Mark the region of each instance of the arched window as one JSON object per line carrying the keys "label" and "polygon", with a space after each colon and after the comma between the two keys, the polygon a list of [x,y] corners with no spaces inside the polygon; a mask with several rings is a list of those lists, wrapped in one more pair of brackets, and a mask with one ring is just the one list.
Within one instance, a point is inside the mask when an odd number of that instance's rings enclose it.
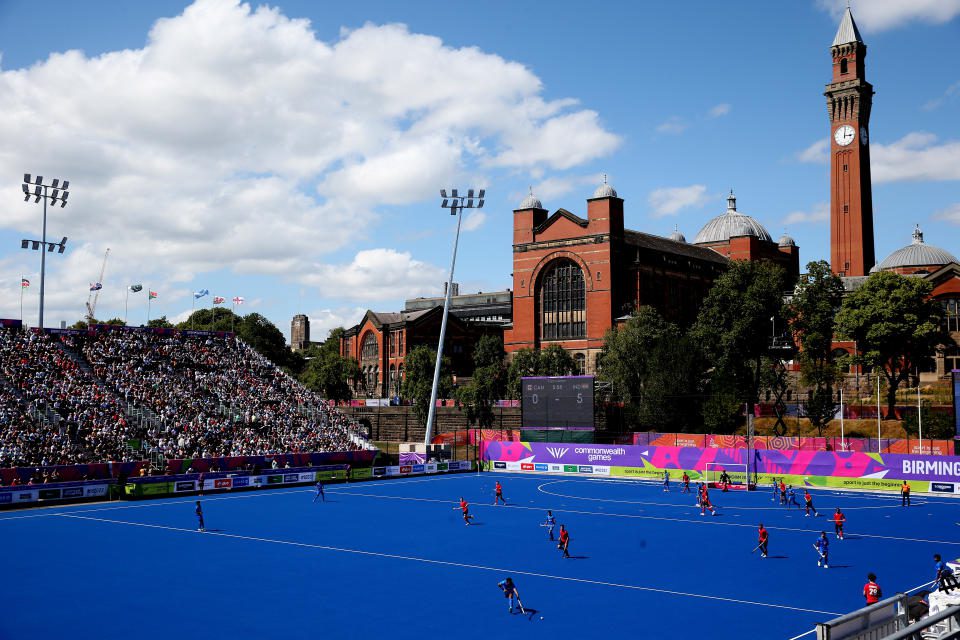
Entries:
{"label": "arched window", "polygon": [[364,337],[361,348],[361,357],[363,360],[372,359],[376,359],[378,355],[378,347],[376,335],[372,332],[368,332]]}
{"label": "arched window", "polygon": [[846,58],[842,58],[840,62],[840,74],[844,74],[848,73],[848,61]]}
{"label": "arched window", "polygon": [[574,355],[575,367],[575,375],[584,375],[586,372],[586,364],[585,366],[586,358],[583,353],[577,353]]}
{"label": "arched window", "polygon": [[583,274],[579,266],[570,260],[563,259],[555,262],[546,270],[541,280],[539,295],[541,330],[541,339],[546,340],[554,340],[570,338],[580,338],[585,336],[585,286]]}
{"label": "arched window", "polygon": [[960,299],[956,298],[944,298],[939,300],[943,308],[943,325],[945,330],[949,332],[960,332]]}

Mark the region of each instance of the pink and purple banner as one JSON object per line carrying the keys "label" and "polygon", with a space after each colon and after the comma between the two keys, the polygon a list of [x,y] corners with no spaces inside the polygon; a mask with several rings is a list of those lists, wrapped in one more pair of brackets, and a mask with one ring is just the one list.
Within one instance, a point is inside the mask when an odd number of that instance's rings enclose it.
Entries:
{"label": "pink and purple banner", "polygon": [[749,465],[751,472],[760,475],[848,478],[883,480],[960,483],[960,457],[869,453],[857,451],[824,451],[652,446],[484,441],[480,444],[483,461],[518,463],[525,469],[534,470],[549,465],[596,465],[653,470],[669,469],[703,471],[707,468],[707,463]]}

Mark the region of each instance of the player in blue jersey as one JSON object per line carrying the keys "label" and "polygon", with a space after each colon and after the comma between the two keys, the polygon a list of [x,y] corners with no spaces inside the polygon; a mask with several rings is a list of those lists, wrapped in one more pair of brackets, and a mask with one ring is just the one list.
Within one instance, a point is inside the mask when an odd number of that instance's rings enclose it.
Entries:
{"label": "player in blue jersey", "polygon": [[316,484],[316,494],[313,503],[315,503],[319,497],[324,503],[325,501],[324,486],[322,481],[318,480]]}
{"label": "player in blue jersey", "polygon": [[669,483],[670,479],[668,470],[665,469],[663,473],[663,492],[669,492]]}
{"label": "player in blue jersey", "polygon": [[516,599],[516,603],[522,613],[524,610],[522,604],[519,598],[519,593],[515,585],[510,577],[507,577],[506,579],[498,583],[498,587],[501,589],[508,601],[508,610],[512,615],[514,606],[514,599]]}
{"label": "player in blue jersey", "polygon": [[795,506],[800,509],[804,507],[798,502],[796,491],[791,484],[788,488],[788,507]]}
{"label": "player in blue jersey", "polygon": [[549,541],[554,541],[554,528],[556,524],[556,520],[552,513],[552,511],[548,510],[545,521],[541,526],[547,527],[549,537]]}
{"label": "player in blue jersey", "polygon": [[205,528],[204,517],[201,502],[197,499],[196,504],[195,513],[198,519],[198,532],[205,532]]}
{"label": "player in blue jersey", "polygon": [[828,563],[829,543],[826,532],[822,531],[819,538],[817,540],[813,545],[817,551],[819,556],[818,563],[818,567],[829,568]]}

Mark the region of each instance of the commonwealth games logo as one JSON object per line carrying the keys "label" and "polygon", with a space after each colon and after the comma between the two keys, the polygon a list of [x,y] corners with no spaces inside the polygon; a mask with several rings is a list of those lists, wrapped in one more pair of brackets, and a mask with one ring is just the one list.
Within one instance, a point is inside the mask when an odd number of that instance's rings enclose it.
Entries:
{"label": "commonwealth games logo", "polygon": [[556,459],[562,458],[569,450],[569,448],[547,447],[546,449],[550,455]]}

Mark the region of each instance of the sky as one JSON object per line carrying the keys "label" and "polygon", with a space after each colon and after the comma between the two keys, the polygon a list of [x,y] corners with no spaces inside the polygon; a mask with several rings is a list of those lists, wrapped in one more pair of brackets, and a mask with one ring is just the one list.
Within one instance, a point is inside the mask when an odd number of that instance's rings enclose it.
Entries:
{"label": "sky", "polygon": [[[829,126],[823,91],[831,76],[830,47],[847,0],[635,2],[530,2],[453,0],[242,3],[236,0],[88,0],[0,0],[0,317],[21,319],[32,327],[38,322],[39,253],[21,249],[20,240],[41,238],[44,205],[22,200],[22,174],[71,180],[68,206],[47,209],[48,238],[69,237],[65,254],[47,254],[45,325],[72,324],[83,317],[109,248],[95,315],[147,322],[147,289],[157,292],[148,314],[179,321],[217,296],[245,299],[237,313],[262,313],[289,337],[292,315],[309,315],[312,340],[323,340],[330,328],[357,324],[366,310],[399,311],[405,298],[440,295],[449,267],[456,220],[440,207],[440,188],[486,188],[485,207],[465,214],[454,280],[463,294],[511,287],[513,210],[531,189],[551,213],[561,207],[585,217],[586,200],[606,177],[625,201],[626,227],[664,236],[678,228],[690,241],[710,219],[724,212],[726,194],[733,188],[740,211],[758,219],[775,239],[788,232],[800,247],[801,263],[829,258]],[[928,242],[960,256],[960,0],[852,0],[852,11],[868,50],[867,77],[876,90],[870,125],[877,260],[908,243],[918,223]]]}

